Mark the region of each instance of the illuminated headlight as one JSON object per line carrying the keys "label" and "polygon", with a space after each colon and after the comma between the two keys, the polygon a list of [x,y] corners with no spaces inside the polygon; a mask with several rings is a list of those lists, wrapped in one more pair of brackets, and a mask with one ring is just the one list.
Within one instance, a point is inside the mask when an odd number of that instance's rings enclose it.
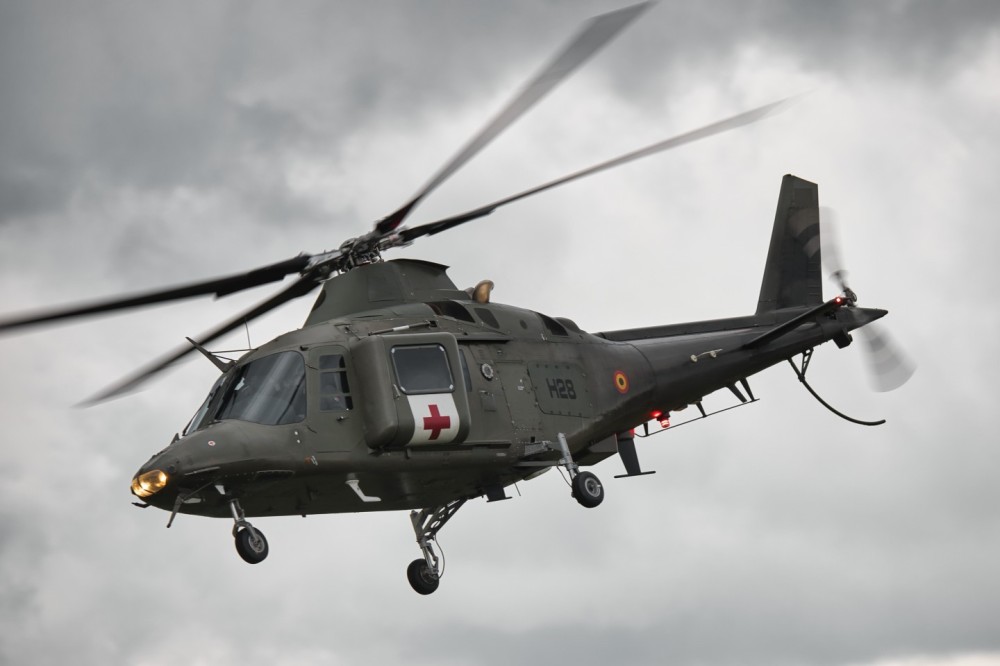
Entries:
{"label": "illuminated headlight", "polygon": [[137,476],[133,479],[131,486],[131,490],[133,494],[141,498],[146,498],[156,493],[161,490],[167,485],[169,478],[166,472],[158,470],[153,470]]}

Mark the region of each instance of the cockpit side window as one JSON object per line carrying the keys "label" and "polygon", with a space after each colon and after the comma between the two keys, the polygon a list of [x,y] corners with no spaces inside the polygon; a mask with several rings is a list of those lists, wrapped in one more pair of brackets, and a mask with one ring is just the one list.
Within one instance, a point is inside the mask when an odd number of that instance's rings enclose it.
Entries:
{"label": "cockpit side window", "polygon": [[229,384],[215,420],[239,420],[268,425],[283,425],[302,421],[306,414],[306,398],[305,365],[301,355],[293,350],[274,354],[257,359],[237,369],[237,374]]}
{"label": "cockpit side window", "polygon": [[346,411],[353,409],[353,401],[348,380],[345,356],[338,354],[321,355],[319,359],[320,377],[320,388],[319,405],[321,411]]}
{"label": "cockpit side window", "polygon": [[227,376],[224,374],[217,379],[213,385],[204,401],[182,432],[182,435],[186,436],[190,433],[200,429],[206,425],[206,416],[215,397]]}

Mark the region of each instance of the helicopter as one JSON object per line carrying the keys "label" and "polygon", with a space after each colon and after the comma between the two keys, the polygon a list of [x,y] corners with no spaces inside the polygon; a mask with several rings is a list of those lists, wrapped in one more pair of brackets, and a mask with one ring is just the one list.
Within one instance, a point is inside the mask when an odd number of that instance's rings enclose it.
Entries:
{"label": "helicopter", "polygon": [[[861,307],[841,268],[833,272],[842,293],[823,300],[823,249],[817,185],[789,174],[782,181],[756,310],[753,315],[589,334],[570,320],[492,301],[491,281],[460,290],[440,264],[413,259],[382,259],[384,253],[479,219],[508,204],[610,168],[761,120],[786,105],[786,99],[747,111],[451,217],[413,227],[403,226],[415,208],[433,191],[648,8],[646,2],[595,17],[513,99],[406,203],[374,224],[373,229],[326,252],[303,254],[236,275],[0,320],[0,332],[199,296],[222,296],[293,277],[280,291],[147,365],[89,400],[93,403],[125,394],[181,359],[198,352],[218,369],[219,375],[186,427],[136,471],[130,485],[139,507],[167,510],[169,528],[179,514],[232,519],[235,548],[242,560],[255,565],[268,557],[269,541],[248,518],[349,512],[408,511],[420,555],[405,570],[412,589],[424,595],[437,591],[444,571],[437,535],[467,501],[483,497],[490,503],[507,499],[507,488],[555,469],[568,475],[572,497],[585,508],[599,507],[605,496],[604,483],[588,468],[617,455],[628,478],[652,473],[641,468],[635,440],[672,428],[671,416],[692,406],[705,419],[704,397],[727,389],[740,406],[757,401],[748,378],[787,360],[807,389],[806,374],[814,348],[831,341],[842,349],[852,343],[852,333],[887,315],[887,310]],[[232,360],[208,349],[209,344],[279,306],[320,290],[303,325]],[[912,371],[904,367],[891,382],[902,383]],[[896,367],[889,344],[874,338]]]}

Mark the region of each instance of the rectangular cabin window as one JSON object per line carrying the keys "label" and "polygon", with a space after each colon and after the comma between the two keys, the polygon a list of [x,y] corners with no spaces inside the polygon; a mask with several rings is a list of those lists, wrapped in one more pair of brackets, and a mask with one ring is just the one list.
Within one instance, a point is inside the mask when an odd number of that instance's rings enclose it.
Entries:
{"label": "rectangular cabin window", "polygon": [[392,359],[400,389],[406,394],[424,394],[453,392],[454,382],[444,347],[438,344],[425,345],[397,346],[391,349]]}
{"label": "rectangular cabin window", "polygon": [[321,355],[319,360],[320,372],[320,390],[319,403],[321,411],[346,411],[354,408],[347,376],[346,362],[344,356],[339,354]]}

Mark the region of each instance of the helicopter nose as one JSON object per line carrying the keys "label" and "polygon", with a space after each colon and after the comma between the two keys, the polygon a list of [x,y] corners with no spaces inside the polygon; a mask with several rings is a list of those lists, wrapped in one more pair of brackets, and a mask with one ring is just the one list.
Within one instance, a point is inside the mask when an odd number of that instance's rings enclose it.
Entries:
{"label": "helicopter nose", "polygon": [[182,476],[179,463],[175,455],[167,455],[167,449],[153,456],[134,474],[131,484],[131,493],[143,500],[148,501],[155,496],[162,495],[163,491],[174,485],[176,480]]}

